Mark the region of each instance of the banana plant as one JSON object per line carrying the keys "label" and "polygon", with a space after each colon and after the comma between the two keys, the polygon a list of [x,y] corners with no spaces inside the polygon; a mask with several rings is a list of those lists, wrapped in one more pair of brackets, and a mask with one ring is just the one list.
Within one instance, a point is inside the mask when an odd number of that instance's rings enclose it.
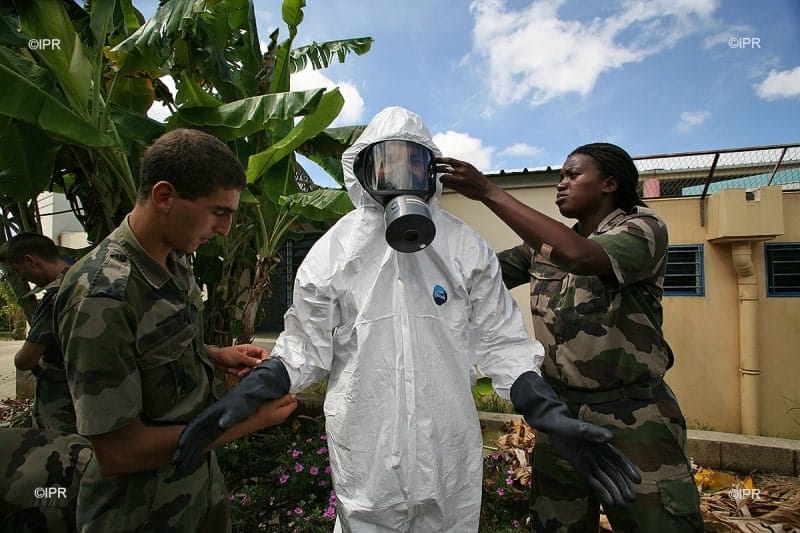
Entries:
{"label": "banana plant", "polygon": [[92,241],[97,242],[112,230],[134,204],[137,186],[136,169],[143,150],[164,130],[163,125],[147,118],[144,113],[153,101],[153,89],[148,90],[148,80],[131,78],[113,71],[103,52],[106,42],[119,42],[131,34],[144,19],[128,0],[94,0],[87,11],[70,0],[0,2],[0,127],[0,242],[21,231],[41,231],[41,221],[37,206],[37,196],[44,191],[64,192]]}
{"label": "banana plant", "polygon": [[326,129],[340,113],[344,100],[338,89],[326,90],[291,91],[290,74],[310,64],[315,68],[327,66],[334,58],[343,61],[349,53],[363,54],[369,51],[372,38],[347,39],[292,48],[305,8],[304,0],[283,0],[281,15],[289,36],[280,42],[278,28],[270,34],[267,50],[262,54],[251,0],[173,0],[160,6],[153,17],[128,38],[107,51],[119,73],[156,79],[167,74],[175,81],[177,93],[156,95],[175,109],[167,122],[167,130],[184,126],[204,130],[227,142],[245,164],[248,184],[230,234],[200,247],[194,262],[199,281],[209,289],[206,305],[206,327],[207,343],[251,342],[262,298],[270,293],[270,275],[280,260],[279,252],[286,239],[294,236],[301,222],[320,223],[336,219],[353,207],[344,191],[302,187],[297,178],[305,173],[295,159],[295,153],[307,154],[315,161],[322,161],[335,178],[342,179],[339,158],[361,127]]}
{"label": "banana plant", "polygon": [[[292,48],[306,3],[301,0],[284,0],[281,11],[289,37],[279,42],[279,29],[270,34],[268,51],[261,53],[252,0],[165,0],[147,22],[130,0],[93,0],[82,8],[72,0],[0,2],[0,182],[1,240],[19,231],[40,229],[35,197],[45,190],[64,192],[92,242],[98,242],[117,226],[135,202],[139,161],[144,150],[163,132],[183,126],[206,130],[227,142],[247,167],[248,185],[231,234],[200,248],[194,264],[200,283],[208,288],[206,342],[250,341],[262,296],[269,293],[269,274],[280,259],[278,252],[286,239],[294,236],[300,222],[332,221],[352,207],[343,191],[300,187],[297,177],[305,174],[295,160],[295,152],[309,156],[341,182],[340,154],[358,134],[360,127],[326,129],[340,112],[344,100],[338,90],[290,91],[290,74],[309,64],[318,69],[351,53],[362,54],[370,50],[371,38],[347,39]],[[165,125],[148,118],[145,113],[155,101],[164,103],[173,112]],[[178,90],[173,96],[160,78],[170,75]]]}

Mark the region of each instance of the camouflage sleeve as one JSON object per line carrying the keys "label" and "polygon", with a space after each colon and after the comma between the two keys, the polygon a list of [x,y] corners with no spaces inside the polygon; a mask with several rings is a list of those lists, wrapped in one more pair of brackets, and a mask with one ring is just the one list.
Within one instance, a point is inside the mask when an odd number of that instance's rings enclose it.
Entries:
{"label": "camouflage sleeve", "polygon": [[529,270],[531,265],[532,251],[528,244],[522,243],[522,244],[498,253],[497,255],[502,271],[502,279],[507,288],[510,289],[530,282],[531,276]]}
{"label": "camouflage sleeve", "polygon": [[630,285],[644,279],[654,276],[658,271],[666,255],[668,240],[666,225],[659,218],[649,215],[640,215],[627,218],[624,222],[606,232],[591,237],[604,248],[610,259],[616,280],[622,286]]}
{"label": "camouflage sleeve", "polygon": [[137,418],[142,409],[141,382],[135,355],[135,319],[129,307],[125,302],[106,297],[84,297],[78,304],[64,312],[59,321],[59,331],[62,342],[69,386],[75,405],[78,433],[88,436],[102,434],[121,428]]}
{"label": "camouflage sleeve", "polygon": [[44,296],[37,306],[31,318],[30,329],[25,341],[44,345],[56,344],[56,338],[52,322],[53,308],[54,292],[48,291]]}

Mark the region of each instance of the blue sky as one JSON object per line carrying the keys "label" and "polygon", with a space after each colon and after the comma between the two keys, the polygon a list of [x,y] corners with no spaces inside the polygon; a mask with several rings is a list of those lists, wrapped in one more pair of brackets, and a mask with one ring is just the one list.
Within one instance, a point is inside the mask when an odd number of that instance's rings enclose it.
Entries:
{"label": "blue sky", "polygon": [[[374,38],[372,51],[321,71],[307,71],[293,76],[293,89],[338,86],[346,98],[345,107],[334,125],[363,124],[387,105],[401,105],[421,115],[444,154],[468,160],[485,172],[561,165],[568,152],[582,143],[601,141],[617,143],[634,156],[800,142],[800,3],[796,0],[620,0],[601,2],[574,0],[361,0],[308,0],[294,45],[367,36]],[[276,27],[286,36],[278,0],[255,0],[261,41]],[[148,17],[155,11],[155,1],[133,2]],[[333,185],[313,167],[308,170],[320,185]]]}

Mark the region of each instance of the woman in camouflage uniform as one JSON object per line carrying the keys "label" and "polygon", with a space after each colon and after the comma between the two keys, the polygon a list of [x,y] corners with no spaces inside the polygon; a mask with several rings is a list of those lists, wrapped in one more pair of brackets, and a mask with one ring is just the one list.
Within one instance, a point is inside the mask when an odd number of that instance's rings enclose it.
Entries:
{"label": "woman in camouflage uniform", "polygon": [[[635,502],[604,507],[614,531],[703,531],[698,495],[687,458],[685,421],[674,395],[662,378],[673,363],[673,354],[662,333],[662,297],[668,238],[666,225],[654,211],[646,207],[637,194],[638,171],[629,155],[620,147],[602,142],[577,147],[565,160],[557,188],[556,203],[562,216],[578,220],[571,228],[519,202],[468,163],[450,158],[439,159],[442,182],[469,198],[483,202],[524,240],[522,244],[498,254],[508,288],[530,282],[532,318],[536,337],[546,347],[542,374],[576,418],[612,430],[614,445],[637,465],[643,480],[634,486]],[[532,512],[535,531],[597,531],[600,503],[589,482],[552,445],[548,435],[539,430],[533,460]]]}

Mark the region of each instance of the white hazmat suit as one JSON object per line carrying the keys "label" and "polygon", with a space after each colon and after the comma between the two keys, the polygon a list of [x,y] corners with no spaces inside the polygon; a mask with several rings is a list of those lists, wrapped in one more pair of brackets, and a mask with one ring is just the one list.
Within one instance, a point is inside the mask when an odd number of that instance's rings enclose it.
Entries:
{"label": "white hazmat suit", "polygon": [[337,531],[369,532],[402,531],[432,532],[437,531],[469,532],[478,530],[482,482],[482,438],[471,390],[477,370],[491,378],[499,395],[508,399],[510,386],[521,373],[539,369],[543,356],[542,345],[528,336],[520,311],[503,285],[498,261],[487,243],[464,223],[440,208],[441,182],[429,204],[437,235],[429,247],[415,253],[400,253],[389,246],[384,237],[384,208],[364,190],[352,171],[356,155],[372,142],[391,139],[414,141],[441,155],[419,116],[397,106],[380,111],[342,159],[346,187],[356,209],[344,216],[318,240],[300,266],[295,283],[292,306],[285,316],[285,327],[270,355],[282,359],[290,378],[292,392],[299,391],[328,374],[329,382],[324,404],[332,477],[337,496]]}

